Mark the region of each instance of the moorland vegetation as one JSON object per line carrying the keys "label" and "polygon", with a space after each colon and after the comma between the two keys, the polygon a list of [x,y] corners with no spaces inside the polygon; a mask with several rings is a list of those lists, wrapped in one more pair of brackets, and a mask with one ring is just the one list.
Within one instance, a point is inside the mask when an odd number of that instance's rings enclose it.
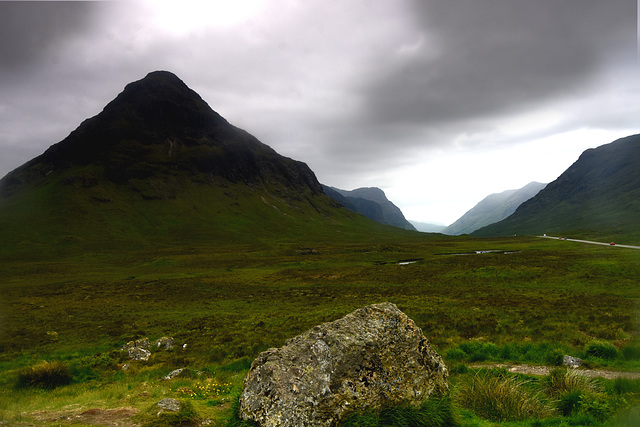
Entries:
{"label": "moorland vegetation", "polygon": [[[7,421],[45,424],[70,409],[136,407],[140,422],[155,420],[147,411],[161,398],[171,396],[188,402],[193,418],[210,419],[221,426],[233,419],[234,404],[251,361],[262,350],[283,345],[284,341],[322,322],[331,321],[367,304],[391,301],[416,321],[452,370],[452,394],[421,411],[442,411],[463,425],[484,425],[511,420],[528,425],[596,425],[617,416],[637,417],[640,379],[593,380],[594,386],[559,387],[553,379],[516,376],[505,371],[480,370],[477,364],[499,362],[558,366],[564,353],[585,359],[587,366],[636,372],[640,364],[638,318],[640,251],[526,237],[493,239],[461,238],[400,232],[365,243],[348,238],[293,242],[253,245],[218,244],[212,247],[189,244],[90,252],[68,250],[63,258],[5,259],[2,265],[2,310],[0,418]],[[500,397],[480,396],[477,400],[494,399],[493,403],[471,402],[467,388],[478,390],[482,381],[500,381],[507,393],[533,393],[531,400],[542,402],[545,410],[521,409],[518,415],[501,414],[497,409],[478,409],[477,405],[501,406]],[[119,348],[128,341],[143,337],[157,338],[171,334],[178,344],[173,350],[154,350],[148,362],[130,362]],[[391,418],[427,417],[423,412],[395,410],[381,414],[362,414],[348,425],[415,425],[383,421]],[[179,377],[169,381],[162,378],[176,368],[187,368]],[[508,253],[456,254],[500,248]],[[499,387],[488,385],[484,389],[497,391]]]}

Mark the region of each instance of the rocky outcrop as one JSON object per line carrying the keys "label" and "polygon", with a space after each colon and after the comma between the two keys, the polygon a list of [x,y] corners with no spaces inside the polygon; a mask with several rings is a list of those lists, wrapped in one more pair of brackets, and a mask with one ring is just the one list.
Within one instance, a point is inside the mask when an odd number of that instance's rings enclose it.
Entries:
{"label": "rocky outcrop", "polygon": [[148,361],[151,354],[151,348],[162,350],[172,350],[175,344],[173,337],[167,337],[165,336],[152,342],[146,337],[133,341],[129,341],[120,348],[121,351],[126,351],[130,360],[137,361]]}
{"label": "rocky outcrop", "polygon": [[355,410],[375,409],[402,404],[416,406],[422,403],[432,393],[446,393],[448,389],[448,371],[440,356],[434,351],[418,326],[392,303],[383,303],[365,307],[333,322],[322,324],[290,340],[282,348],[266,350],[257,357],[246,377],[240,401],[239,414],[242,419],[255,421],[261,426],[334,426]]}

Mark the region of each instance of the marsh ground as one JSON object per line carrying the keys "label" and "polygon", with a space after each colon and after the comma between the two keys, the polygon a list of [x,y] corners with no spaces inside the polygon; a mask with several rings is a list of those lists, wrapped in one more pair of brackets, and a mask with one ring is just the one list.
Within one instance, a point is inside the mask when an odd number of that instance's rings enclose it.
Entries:
{"label": "marsh ground", "polygon": [[[208,382],[233,384],[221,398],[195,400],[198,412],[215,420],[228,416],[230,395],[238,391],[249,362],[264,348],[281,346],[284,341],[322,322],[334,320],[364,305],[390,300],[414,320],[451,366],[482,361],[544,364],[562,352],[585,357],[594,368],[636,370],[640,299],[640,251],[526,237],[491,239],[421,235],[403,240],[370,241],[366,243],[320,241],[276,242],[272,244],[205,246],[177,245],[142,249],[110,248],[93,252],[79,252],[56,259],[25,256],[5,259],[1,266],[0,303],[0,371],[4,373],[0,385],[0,418],[12,419],[41,410],[57,410],[79,403],[81,409],[131,407],[143,410],[164,395],[179,395],[180,386],[192,389],[204,380],[195,373],[204,371]],[[72,368],[72,384],[49,391],[26,389],[15,391],[15,380],[20,370],[44,360],[62,360]],[[119,369],[126,361],[117,349],[129,340],[145,337],[173,336],[181,348],[172,351],[154,353],[148,363],[139,363],[129,371]],[[586,349],[594,340],[615,346],[619,358],[587,357]],[[160,379],[176,367],[189,367],[192,376],[169,384]]]}

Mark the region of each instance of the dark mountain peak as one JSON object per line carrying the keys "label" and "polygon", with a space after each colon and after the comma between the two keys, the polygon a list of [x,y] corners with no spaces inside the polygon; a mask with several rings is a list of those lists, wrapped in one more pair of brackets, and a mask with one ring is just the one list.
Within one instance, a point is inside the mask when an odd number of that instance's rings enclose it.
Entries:
{"label": "dark mountain peak", "polygon": [[[248,133],[231,125],[217,113],[194,91],[175,75],[166,71],[155,71],[140,80],[131,83],[97,115],[86,120],[64,140],[50,147],[46,152],[11,173],[0,182],[0,195],[11,194],[27,183],[36,183],[42,181],[51,174],[69,173],[72,168],[88,168],[89,180],[104,178],[117,184],[126,184],[138,188],[154,188],[167,187],[176,188],[176,182],[213,182],[215,177],[249,184],[268,183],[280,189],[289,188],[293,193],[310,189],[314,195],[323,191],[312,171],[303,163],[283,157]],[[148,197],[166,197],[165,193],[151,195],[147,192]]]}
{"label": "dark mountain peak", "polygon": [[210,108],[208,104],[194,91],[175,75],[167,71],[153,71],[141,80],[127,84],[124,91],[105,107],[104,112],[110,114],[123,115],[129,117],[139,124],[143,119],[145,127],[167,129],[178,127],[191,131],[204,127],[229,126],[228,122]]}

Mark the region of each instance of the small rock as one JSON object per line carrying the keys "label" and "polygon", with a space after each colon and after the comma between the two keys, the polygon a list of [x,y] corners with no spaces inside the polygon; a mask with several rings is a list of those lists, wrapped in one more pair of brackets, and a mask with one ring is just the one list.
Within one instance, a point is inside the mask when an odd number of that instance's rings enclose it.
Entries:
{"label": "small rock", "polygon": [[128,357],[133,360],[136,361],[148,361],[151,354],[150,351],[140,347],[132,347],[127,350],[128,352]]}
{"label": "small rock", "polygon": [[180,368],[171,372],[163,378],[166,380],[170,380],[178,376],[182,372],[183,372],[185,368]]}
{"label": "small rock", "polygon": [[181,408],[181,403],[177,399],[171,398],[165,398],[161,400],[156,404],[156,405],[161,408],[160,412],[158,412],[158,415],[165,411],[172,412],[179,412]]}
{"label": "small rock", "polygon": [[564,355],[563,360],[563,365],[568,367],[571,368],[577,368],[583,365],[583,360],[579,358],[570,356],[568,355]]}
{"label": "small rock", "polygon": [[135,347],[142,348],[146,350],[150,350],[151,344],[150,340],[146,337],[133,341],[130,341],[122,346],[120,350],[124,351]]}
{"label": "small rock", "polygon": [[142,348],[148,350],[150,349],[151,345],[149,338],[145,337],[135,341],[135,347]]}
{"label": "small rock", "polygon": [[175,343],[173,337],[165,337],[167,336],[160,338],[153,343],[154,346],[159,349],[171,350],[174,347]]}

